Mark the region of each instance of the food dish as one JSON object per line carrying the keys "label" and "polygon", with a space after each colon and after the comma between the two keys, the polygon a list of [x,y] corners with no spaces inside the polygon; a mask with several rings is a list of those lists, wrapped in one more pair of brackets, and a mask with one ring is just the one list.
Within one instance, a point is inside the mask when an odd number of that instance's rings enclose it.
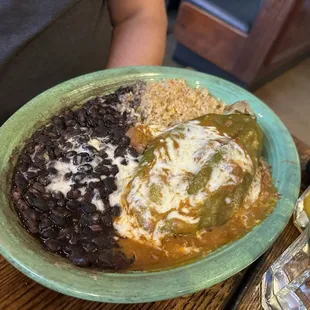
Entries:
{"label": "food dish", "polygon": [[[12,196],[15,208],[25,228],[50,251],[64,256],[77,266],[113,270],[128,269],[142,271],[173,267],[199,258],[247,233],[271,213],[277,202],[277,192],[272,183],[270,171],[262,156],[263,134],[247,102],[239,101],[229,106],[217,100],[205,89],[191,89],[182,78],[162,81],[138,82],[118,89],[114,92],[90,100],[77,110],[66,110],[59,115],[52,117],[49,123],[39,128],[26,143],[18,162],[13,178]],[[201,115],[201,111],[210,113]]]}
{"label": "food dish", "polygon": [[[75,279],[73,287],[69,285],[67,280],[57,277],[52,280],[51,275],[46,266],[59,259],[40,251],[38,246],[19,229],[13,226],[14,220],[9,209],[4,208],[5,216],[1,216],[6,222],[1,237],[4,245],[8,243],[7,232],[11,232],[10,243],[17,241],[30,246],[21,255],[21,250],[17,251],[14,246],[5,247],[3,253],[7,258],[16,262],[22,262],[22,266],[28,266],[28,274],[48,286],[73,295],[98,300],[132,302],[168,298],[205,287],[223,279],[250,263],[272,242],[283,227],[292,211],[290,204],[297,194],[298,183],[298,162],[294,146],[292,150],[288,146],[282,153],[280,143],[275,143],[275,131],[286,145],[290,146],[292,142],[286,130],[270,110],[260,103],[256,98],[241,90],[243,97],[237,93],[240,89],[230,84],[212,77],[208,77],[195,73],[195,80],[205,84],[209,86],[212,93],[230,103],[242,98],[248,100],[254,110],[259,116],[259,122],[267,138],[264,145],[264,151],[268,161],[273,167],[273,175],[274,181],[280,181],[278,186],[280,193],[283,189],[288,171],[290,184],[297,184],[297,186],[290,186],[283,194],[284,200],[280,200],[274,212],[261,224],[243,238],[213,253],[204,259],[186,266],[156,273],[136,273],[119,275],[105,274],[102,280],[100,274],[96,274],[96,284],[100,283],[100,290],[89,282],[90,275],[82,271],[78,271],[61,260],[61,265],[53,265],[53,274],[62,271],[70,280]],[[103,88],[116,88],[115,79],[117,74],[121,85],[130,80],[140,79],[147,68],[130,69],[121,80],[117,70],[93,75],[79,80],[81,84],[72,81],[64,88],[58,86],[56,94],[53,89],[49,92],[50,98],[45,95],[44,102],[49,100],[50,104],[48,109],[43,107],[43,101],[41,101],[40,117],[34,119],[44,121],[60,109],[60,103],[65,104],[80,103],[89,97],[103,92]],[[18,128],[14,117],[1,129],[6,131],[4,144],[7,148],[6,152],[12,154],[12,144],[17,146],[19,141],[24,141],[34,129],[33,125],[35,120],[29,125],[25,121],[29,115],[22,109],[14,116],[19,118],[18,123],[23,125],[25,135],[21,134],[14,140],[9,133],[9,128]],[[148,68],[152,73],[145,73],[144,78],[150,77],[160,79],[164,77],[177,77],[176,71],[190,81],[193,73],[182,70]],[[137,292],[142,292],[147,282],[152,281],[153,289],[142,297]],[[279,174],[282,160],[296,161],[296,167],[283,162],[285,173],[281,173],[281,180]],[[133,292],[126,291],[134,277],[139,280]],[[102,85],[103,76],[109,73],[111,79],[109,85],[107,78]],[[113,293],[116,288],[122,291],[122,297]],[[36,103],[28,104],[26,109],[33,109]],[[264,117],[271,117],[273,123],[264,121]],[[77,279],[83,275],[83,288]],[[226,260],[227,268],[219,269]],[[39,273],[44,276],[44,280],[34,275]],[[7,225],[8,214],[12,222]],[[28,263],[32,260],[36,262],[35,266]],[[7,173],[5,166],[2,166],[2,171]],[[220,89],[224,83],[225,92]],[[160,75],[161,70],[165,71],[165,75]],[[51,104],[56,98],[57,104]],[[271,155],[270,150],[274,150],[273,157]],[[8,160],[8,155],[4,155],[4,159]],[[28,256],[27,252],[31,253],[31,260]],[[165,286],[165,292],[159,288]],[[256,240],[255,246],[251,241]],[[8,198],[2,197],[4,202]],[[178,283],[175,288],[176,278]],[[36,123],[36,129],[40,125]],[[104,286],[105,291],[101,292]]]}

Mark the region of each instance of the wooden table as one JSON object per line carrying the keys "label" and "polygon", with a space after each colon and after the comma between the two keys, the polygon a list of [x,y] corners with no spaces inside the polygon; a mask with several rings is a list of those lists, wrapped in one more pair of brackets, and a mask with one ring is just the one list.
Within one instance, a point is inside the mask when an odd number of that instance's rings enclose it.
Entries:
{"label": "wooden table", "polygon": [[[15,310],[22,309],[36,310],[37,309],[55,309],[64,310],[83,309],[96,310],[101,309],[126,310],[169,310],[173,309],[192,310],[216,309],[243,310],[247,309],[252,310],[261,309],[260,294],[260,289],[259,285],[263,274],[273,261],[295,240],[299,233],[291,221],[290,222],[273,246],[259,259],[246,269],[234,276],[208,289],[189,295],[178,298],[165,301],[150,303],[127,305],[90,302],[66,296],[48,289],[33,281],[28,278],[13,267],[0,256],[0,310],[9,309]],[[296,139],[295,140],[301,158],[302,168],[306,167],[304,163],[310,158],[310,149]],[[302,186],[301,191],[310,183],[309,177],[303,173]]]}

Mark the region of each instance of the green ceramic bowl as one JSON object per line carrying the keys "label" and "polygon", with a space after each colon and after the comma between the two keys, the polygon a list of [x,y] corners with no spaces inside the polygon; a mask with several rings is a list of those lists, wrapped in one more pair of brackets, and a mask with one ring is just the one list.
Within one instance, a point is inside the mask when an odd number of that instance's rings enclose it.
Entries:
{"label": "green ceramic bowl", "polygon": [[[0,171],[1,175],[0,190],[0,250],[2,255],[18,269],[34,280],[54,290],[80,298],[97,301],[124,303],[147,302],[171,298],[190,293],[209,287],[228,278],[249,265],[269,248],[284,228],[290,217],[300,188],[300,170],[298,156],[292,139],[287,129],[275,114],[261,101],[246,91],[230,83],[215,77],[187,70],[161,67],[132,67],[98,72],[80,77],[61,84],[43,93],[32,100],[12,116],[0,129]],[[63,108],[81,104],[91,97],[111,91],[117,87],[138,80],[159,80],[164,78],[185,78],[192,87],[207,87],[212,94],[228,103],[240,100],[247,100],[258,116],[258,121],[265,134],[264,151],[266,159],[272,167],[272,175],[281,197],[273,213],[262,223],[240,239],[221,248],[199,261],[177,268],[156,272],[105,273],[78,268],[68,263],[63,259],[44,250],[39,243],[26,233],[12,207],[9,196],[11,174],[23,142],[42,124]]]}

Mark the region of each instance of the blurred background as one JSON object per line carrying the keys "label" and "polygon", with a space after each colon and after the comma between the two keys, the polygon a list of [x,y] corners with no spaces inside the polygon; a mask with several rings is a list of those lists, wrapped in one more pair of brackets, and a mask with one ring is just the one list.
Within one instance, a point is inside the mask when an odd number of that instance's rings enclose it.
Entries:
{"label": "blurred background", "polygon": [[291,133],[306,143],[310,144],[308,136],[310,129],[309,115],[310,111],[310,0],[170,0],[166,0],[166,7],[168,16],[167,45],[164,65],[169,66],[186,68],[212,74],[233,82],[251,91],[271,107],[285,123]]}

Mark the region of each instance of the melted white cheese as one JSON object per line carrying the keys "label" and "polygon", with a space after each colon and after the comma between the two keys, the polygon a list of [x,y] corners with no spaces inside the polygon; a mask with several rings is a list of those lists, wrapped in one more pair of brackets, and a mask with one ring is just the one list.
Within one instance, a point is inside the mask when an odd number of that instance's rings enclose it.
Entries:
{"label": "melted white cheese", "polygon": [[[184,128],[184,135],[181,140],[171,135],[159,141],[165,142],[165,147],[157,148],[154,152],[156,163],[150,170],[148,180],[142,180],[138,177],[134,178],[127,196],[128,210],[124,212],[114,225],[119,231],[122,236],[132,238],[138,241],[149,242],[155,246],[160,246],[161,240],[168,232],[162,229],[168,220],[177,219],[189,224],[195,224],[199,223],[199,218],[190,216],[191,210],[200,207],[202,202],[206,199],[208,194],[223,186],[236,184],[239,179],[232,173],[237,164],[244,171],[252,171],[253,164],[248,154],[232,139],[225,134],[220,134],[215,127],[208,127],[200,126],[198,121],[187,122]],[[188,176],[193,176],[197,174],[205,163],[212,159],[213,155],[220,151],[223,156],[219,163],[213,169],[210,179],[204,188],[189,197],[188,191],[189,181]],[[150,190],[154,186],[160,186],[161,199],[155,202],[150,200]],[[155,223],[155,229],[151,230],[146,226],[141,229],[141,224],[136,221],[135,216],[131,211],[143,218],[143,223]],[[154,213],[163,215],[164,219],[156,220]],[[130,175],[122,180],[131,180]],[[189,208],[183,205],[188,205],[189,200]]]}
{"label": "melted white cheese", "polygon": [[[138,164],[136,163],[134,158],[130,154],[125,155],[128,165],[123,165],[122,162],[123,158],[114,158],[114,152],[117,146],[107,143],[107,139],[103,138],[93,138],[86,143],[93,147],[98,151],[104,150],[108,155],[107,159],[111,160],[113,165],[117,165],[119,171],[116,178],[117,191],[111,194],[109,198],[112,206],[117,205],[121,205],[121,195],[124,188],[124,184],[127,184]],[[54,167],[58,171],[57,175],[53,177],[50,184],[46,188],[47,191],[54,192],[58,191],[63,193],[65,195],[71,190],[71,186],[73,183],[70,179],[66,179],[65,175],[71,172],[74,174],[78,172],[77,167],[79,166],[73,165],[72,158],[68,164],[59,160],[50,161],[49,167]],[[76,138],[70,138],[68,141],[74,146],[65,151],[76,151],[77,153],[82,152],[90,154],[90,152],[81,145],[77,143]],[[98,190],[95,190],[92,202],[99,211],[104,211],[105,207],[103,202],[100,197]],[[92,161],[88,162],[94,169],[103,160],[96,156]],[[87,177],[82,181],[88,184],[91,182],[98,182],[98,179],[90,178]],[[85,187],[80,189],[82,195],[85,194]],[[101,180],[105,179],[107,176],[100,176]]]}

